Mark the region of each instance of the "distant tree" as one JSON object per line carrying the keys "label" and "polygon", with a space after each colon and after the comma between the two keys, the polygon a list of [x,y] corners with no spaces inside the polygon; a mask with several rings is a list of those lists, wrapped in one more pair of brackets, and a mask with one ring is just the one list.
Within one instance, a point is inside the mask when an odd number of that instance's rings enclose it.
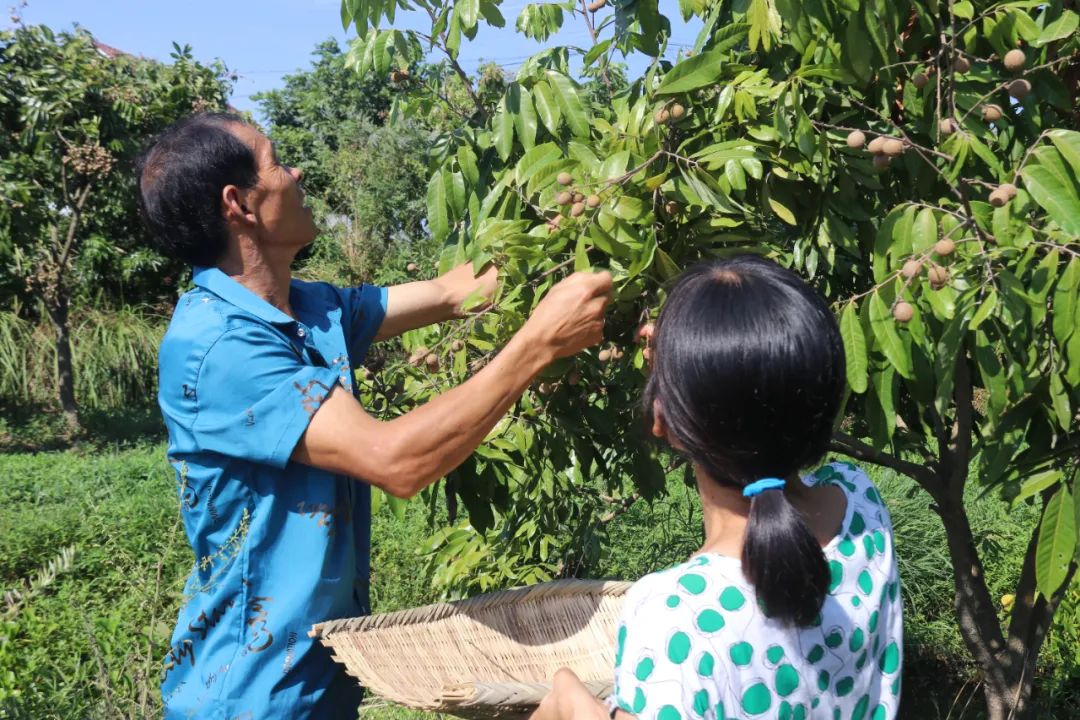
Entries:
{"label": "distant tree", "polygon": [[134,299],[161,293],[161,272],[170,272],[164,260],[148,249],[140,236],[132,168],[133,157],[146,139],[180,117],[195,111],[223,109],[229,88],[222,64],[202,65],[193,59],[190,47],[174,45],[171,65],[134,57],[98,45],[86,30],[57,34],[45,26],[19,26],[0,35],[0,187],[0,296],[7,304],[28,299],[35,301],[55,327],[58,399],[73,431],[78,425],[69,323],[72,300],[77,294],[110,291],[122,296],[126,288]]}

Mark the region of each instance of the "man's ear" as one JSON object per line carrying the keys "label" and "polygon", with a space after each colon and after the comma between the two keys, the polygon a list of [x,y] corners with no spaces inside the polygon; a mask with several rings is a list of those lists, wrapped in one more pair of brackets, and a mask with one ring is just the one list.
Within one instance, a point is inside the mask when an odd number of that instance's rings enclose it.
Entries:
{"label": "man's ear", "polygon": [[222,191],[222,209],[226,222],[238,222],[244,224],[255,224],[257,220],[255,215],[250,208],[248,204],[247,192],[235,185],[226,185]]}

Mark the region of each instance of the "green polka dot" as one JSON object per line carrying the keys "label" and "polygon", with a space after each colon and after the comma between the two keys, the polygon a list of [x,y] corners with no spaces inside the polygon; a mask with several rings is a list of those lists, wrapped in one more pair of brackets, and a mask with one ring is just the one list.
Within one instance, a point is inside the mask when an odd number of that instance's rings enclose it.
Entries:
{"label": "green polka dot", "polygon": [[807,660],[812,664],[818,663],[825,655],[825,650],[823,646],[819,644],[815,645],[807,656]]}
{"label": "green polka dot", "polygon": [[655,664],[652,658],[647,657],[640,660],[635,671],[635,676],[639,682],[645,682],[653,672]]}
{"label": "green polka dot", "polygon": [[825,465],[815,471],[814,475],[817,481],[823,482],[831,479],[833,475],[837,474],[835,470],[829,465]]}
{"label": "green polka dot", "polygon": [[730,656],[733,663],[737,666],[748,666],[752,660],[753,648],[748,642],[741,642],[731,646],[730,651]]}
{"label": "green polka dot", "polygon": [[715,667],[715,660],[712,654],[708,652],[704,652],[701,657],[698,664],[698,674],[702,676],[708,677],[712,675]]}
{"label": "green polka dot", "polygon": [[850,694],[854,686],[854,679],[851,677],[844,677],[837,681],[836,686],[836,696],[843,697]]}
{"label": "green polka dot", "polygon": [[675,633],[669,641],[667,651],[668,659],[675,664],[680,664],[686,660],[689,655],[691,647],[690,639],[688,635],[680,631]]}
{"label": "green polka dot", "polygon": [[862,602],[860,598],[856,596],[852,596],[851,601],[853,607],[860,607]]}
{"label": "green polka dot", "polygon": [[828,634],[825,638],[825,643],[829,648],[834,649],[840,646],[843,640],[843,634],[841,630],[837,629]]}
{"label": "green polka dot", "polygon": [[849,648],[852,653],[856,652],[864,645],[865,637],[861,628],[856,628],[852,634],[849,643]]}
{"label": "green polka dot", "polygon": [[875,709],[872,715],[871,720],[886,720],[887,716],[887,709],[883,704],[879,704]]}
{"label": "green polka dot", "polygon": [[666,604],[670,608],[676,608],[680,603],[680,599],[677,595],[672,595],[667,598]]}
{"label": "green polka dot", "polygon": [[829,672],[824,670],[819,673],[817,683],[818,688],[820,691],[824,691],[828,690],[831,681],[831,677]]}
{"label": "green polka dot", "polygon": [[820,702],[820,698],[814,698],[812,702],[811,707],[813,709],[815,709],[819,706]]}
{"label": "green polka dot", "polygon": [[856,547],[853,541],[849,538],[846,538],[838,544],[838,548],[839,552],[846,557],[850,558],[855,553]]}
{"label": "green polka dot", "polygon": [[723,701],[717,703],[715,710],[717,720],[727,720],[726,716]]}
{"label": "green polka dot", "polygon": [[829,567],[831,578],[829,589],[830,593],[834,592],[840,585],[843,579],[843,566],[837,561],[834,560],[829,562]]}
{"label": "green polka dot", "polygon": [[869,705],[870,699],[868,695],[864,695],[857,703],[852,713],[851,720],[862,720],[865,718]]}
{"label": "green polka dot", "polygon": [[703,632],[708,633],[713,633],[723,628],[725,623],[724,619],[720,613],[712,609],[708,609],[703,611],[698,615],[696,620],[698,628]]}
{"label": "green polka dot", "polygon": [[876,548],[879,553],[884,553],[886,544],[885,537],[881,531],[875,530],[872,535],[874,544]]}
{"label": "green polka dot", "polygon": [[689,592],[696,595],[704,591],[706,584],[704,577],[694,573],[683,575],[678,581],[681,586]]}
{"label": "green polka dot", "polygon": [[799,685],[799,675],[795,668],[789,664],[785,664],[778,669],[775,678],[775,687],[777,694],[781,697],[786,697],[796,690]]}
{"label": "green polka dot", "polygon": [[693,709],[696,714],[700,716],[704,716],[708,709],[709,705],[709,699],[708,692],[703,689],[695,693],[693,701]]}
{"label": "green polka dot", "polygon": [[876,656],[880,650],[881,644],[881,636],[876,636],[874,642],[873,647],[873,651]]}
{"label": "green polka dot", "polygon": [[841,716],[841,712],[839,708],[835,709],[834,708],[833,716],[833,720],[842,720]]}
{"label": "green polka dot", "polygon": [[865,497],[873,503],[879,505],[883,504],[882,503],[880,496],[874,487],[868,487],[865,492]]}
{"label": "green polka dot", "polygon": [[719,599],[722,609],[729,611],[737,611],[745,604],[745,598],[742,592],[737,588],[733,586],[729,586],[720,595]]}
{"label": "green polka dot", "polygon": [[742,707],[745,712],[751,715],[758,715],[764,713],[770,708],[772,701],[771,693],[765,684],[760,682],[753,685],[746,690],[742,697]]}
{"label": "green polka dot", "polygon": [[625,625],[621,625],[617,634],[617,645],[615,661],[616,668],[621,667],[622,658],[624,653],[627,634],[627,629]]}
{"label": "green polka dot", "polygon": [[854,535],[858,535],[864,532],[866,528],[865,520],[861,514],[857,512],[853,513],[853,514],[850,526],[850,532]]}
{"label": "green polka dot", "polygon": [[869,625],[869,629],[871,633],[876,633],[879,620],[879,612],[875,610],[870,616]]}
{"label": "green polka dot", "polygon": [[636,689],[632,710],[635,714],[640,713],[645,709],[646,703],[646,699],[642,689],[640,687]]}
{"label": "green polka dot", "polygon": [[619,708],[628,713],[633,713],[634,711],[631,705],[626,702],[620,698],[617,698],[617,704]]}
{"label": "green polka dot", "polygon": [[807,710],[805,705],[800,704],[794,707],[793,720],[806,720],[807,716]]}
{"label": "green polka dot", "polygon": [[872,559],[874,557],[876,550],[874,546],[873,540],[870,535],[865,535],[862,540],[865,552],[868,559]]}
{"label": "green polka dot", "polygon": [[856,670],[862,670],[866,663],[868,658],[868,653],[864,650],[859,657],[856,662]]}
{"label": "green polka dot", "polygon": [[664,705],[659,711],[657,715],[657,720],[681,720],[681,715],[675,707],[671,705]]}
{"label": "green polka dot", "polygon": [[822,614],[819,612],[810,624],[810,627],[821,627],[823,620]]}
{"label": "green polka dot", "polygon": [[859,575],[857,581],[857,585],[860,591],[865,595],[870,595],[873,589],[873,581],[871,575],[867,570],[863,570]]}
{"label": "green polka dot", "polygon": [[779,705],[778,720],[792,720],[793,713],[791,703],[784,701]]}
{"label": "green polka dot", "polygon": [[892,602],[896,600],[899,588],[899,581],[895,581],[888,586],[889,597]]}
{"label": "green polka dot", "polygon": [[784,656],[784,649],[778,645],[773,645],[766,650],[766,658],[770,664],[774,665],[780,662]]}
{"label": "green polka dot", "polygon": [[887,674],[895,673],[898,670],[900,661],[900,653],[896,642],[889,644],[885,649],[881,657],[879,664],[881,671]]}
{"label": "green polka dot", "polygon": [[892,683],[892,694],[895,696],[899,696],[900,694],[901,681],[899,677]]}

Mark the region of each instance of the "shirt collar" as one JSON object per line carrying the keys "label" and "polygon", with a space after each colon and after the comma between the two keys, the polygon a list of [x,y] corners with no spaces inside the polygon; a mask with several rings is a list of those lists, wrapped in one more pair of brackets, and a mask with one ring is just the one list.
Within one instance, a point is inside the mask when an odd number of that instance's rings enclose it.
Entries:
{"label": "shirt collar", "polygon": [[251,314],[266,322],[277,325],[291,325],[297,321],[269,303],[229,276],[216,267],[195,267],[193,271],[193,280],[194,284],[211,292],[223,300],[246,312]]}

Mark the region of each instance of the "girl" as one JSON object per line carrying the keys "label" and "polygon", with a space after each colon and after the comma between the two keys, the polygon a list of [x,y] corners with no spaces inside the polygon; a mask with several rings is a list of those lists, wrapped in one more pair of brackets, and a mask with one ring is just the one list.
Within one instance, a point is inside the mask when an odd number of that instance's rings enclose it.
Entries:
{"label": "girl", "polygon": [[836,321],[824,302],[795,274],[759,257],[743,256],[697,266],[680,277],[649,336],[652,373],[645,391],[644,408],[651,431],[693,462],[703,510],[705,543],[689,561],[638,580],[625,597],[617,638],[614,694],[605,707],[568,669],[555,675],[553,690],[537,710],[536,720],[606,717],[676,720],[743,718],[882,720],[896,716],[900,692],[902,609],[889,514],[873,484],[859,468],[834,462],[802,477],[799,471],[822,460],[845,393],[844,352]]}

